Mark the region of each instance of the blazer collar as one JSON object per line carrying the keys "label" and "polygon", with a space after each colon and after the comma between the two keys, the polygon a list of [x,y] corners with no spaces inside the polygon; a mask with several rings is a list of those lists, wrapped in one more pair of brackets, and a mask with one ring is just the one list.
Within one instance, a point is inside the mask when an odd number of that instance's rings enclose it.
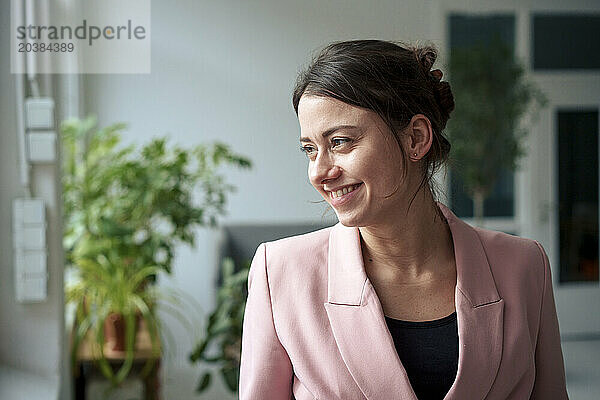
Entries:
{"label": "blazer collar", "polygon": [[[324,303],[337,345],[348,370],[367,399],[374,400],[389,398],[390,393],[399,393],[398,398],[417,400],[397,353],[386,323],[384,313],[376,293],[365,272],[362,256],[359,231],[357,227],[346,227],[338,222],[330,232],[328,255],[328,302]],[[475,229],[458,218],[451,210],[441,203],[436,202],[448,222],[452,234],[457,272],[455,295],[459,336],[459,362],[456,380],[444,399],[485,398],[495,378],[501,358],[503,334],[503,301],[499,296],[483,246]]]}

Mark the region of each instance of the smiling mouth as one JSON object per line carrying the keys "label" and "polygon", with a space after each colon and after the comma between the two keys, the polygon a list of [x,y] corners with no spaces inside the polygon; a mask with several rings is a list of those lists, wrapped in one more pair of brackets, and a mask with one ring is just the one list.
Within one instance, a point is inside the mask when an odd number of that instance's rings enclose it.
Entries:
{"label": "smiling mouth", "polygon": [[329,192],[329,195],[331,199],[335,199],[347,194],[350,193],[358,188],[363,183],[358,183],[360,184],[351,185],[343,188],[335,192]]}

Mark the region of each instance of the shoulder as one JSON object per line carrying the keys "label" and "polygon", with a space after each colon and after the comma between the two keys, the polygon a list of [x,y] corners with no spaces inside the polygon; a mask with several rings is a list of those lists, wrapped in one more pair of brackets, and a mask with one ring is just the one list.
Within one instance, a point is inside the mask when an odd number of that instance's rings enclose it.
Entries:
{"label": "shoulder", "polygon": [[536,240],[513,235],[503,232],[474,227],[482,245],[490,266],[495,281],[499,289],[507,293],[520,292],[525,295],[537,297],[542,294],[546,278],[549,272],[548,258],[541,244]]}
{"label": "shoulder", "polygon": [[287,269],[292,268],[298,271],[305,271],[311,265],[326,263],[329,243],[329,235],[333,226],[324,228],[303,234],[260,243],[257,248],[254,256],[254,260],[264,264],[268,274],[271,276],[285,273]]}
{"label": "shoulder", "polygon": [[491,230],[477,227],[473,227],[486,251],[486,253],[501,253],[504,255],[516,256],[520,258],[526,258],[532,260],[542,261],[541,246],[537,240],[518,236],[499,231]]}
{"label": "shoulder", "polygon": [[287,260],[301,260],[305,259],[311,255],[323,251],[327,251],[328,247],[329,237],[330,232],[333,227],[332,226],[303,234],[287,237],[272,241],[264,242],[267,263]]}
{"label": "shoulder", "polygon": [[278,305],[285,308],[286,298],[297,303],[297,296],[302,296],[306,298],[316,300],[326,295],[328,267],[327,269],[329,235],[332,227],[329,227],[303,234],[260,243],[257,253],[264,268],[268,280],[272,298],[277,299]]}

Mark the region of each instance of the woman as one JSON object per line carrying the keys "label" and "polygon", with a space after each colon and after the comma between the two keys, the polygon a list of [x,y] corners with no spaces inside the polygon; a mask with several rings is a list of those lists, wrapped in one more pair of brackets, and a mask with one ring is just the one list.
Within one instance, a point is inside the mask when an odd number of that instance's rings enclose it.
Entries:
{"label": "woman", "polygon": [[307,154],[309,181],[335,211],[340,223],[328,228],[259,245],[251,265],[243,330],[239,392],[241,399],[397,399],[567,399],[563,361],[548,258],[539,242],[471,226],[457,218],[446,206],[434,200],[433,174],[448,158],[450,145],[442,133],[454,105],[452,93],[440,70],[431,70],[437,55],[433,47],[411,48],[379,40],[360,40],[334,43],[325,48],[299,78],[292,99],[301,125],[301,150]]}

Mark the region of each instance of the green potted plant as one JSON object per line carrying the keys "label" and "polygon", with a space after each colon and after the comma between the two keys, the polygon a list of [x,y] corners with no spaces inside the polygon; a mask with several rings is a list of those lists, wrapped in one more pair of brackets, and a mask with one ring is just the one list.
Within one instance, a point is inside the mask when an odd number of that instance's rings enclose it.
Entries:
{"label": "green potted plant", "polygon": [[[122,268],[116,263],[111,261],[114,255],[99,255],[96,261],[76,258],[81,279],[67,290],[67,302],[76,303],[76,324],[77,328],[72,349],[73,363],[81,341],[91,333],[93,352],[100,355],[99,362],[102,373],[115,385],[123,381],[131,369],[134,357],[136,332],[140,317],[145,321],[150,337],[153,357],[149,358],[144,371],[148,371],[159,354],[159,323],[152,310],[158,299],[155,287],[144,287],[144,283],[147,278],[159,272],[160,268],[152,266],[137,270]],[[107,330],[113,332],[108,343],[113,351],[125,352],[125,361],[115,374],[105,357],[105,335]]]}
{"label": "green potted plant", "polygon": [[78,343],[91,331],[98,347],[103,350],[105,326],[111,320],[124,328],[106,326],[106,331],[123,331],[127,358],[118,374],[111,374],[102,354],[101,369],[114,384],[126,378],[129,369],[137,318],[143,319],[155,345],[160,333],[156,312],[156,302],[169,296],[161,296],[154,284],[157,274],[171,272],[175,246],[179,243],[194,244],[194,228],[201,226],[215,226],[217,217],[223,214],[227,192],[235,190],[233,186],[227,184],[218,170],[225,164],[246,168],[250,166],[249,160],[232,152],[226,145],[218,142],[211,145],[199,145],[189,149],[168,145],[165,138],[154,139],[136,150],[135,146],[121,146],[120,132],[126,127],[123,123],[97,129],[94,116],[83,120],[73,119],[65,121],[61,126],[63,149],[63,172],[64,248],[73,281],[67,288],[67,301],[76,307],[76,328],[72,351],[75,357]]}
{"label": "green potted plant", "polygon": [[[236,272],[233,259],[225,257],[222,264],[222,283],[218,290],[216,309],[208,317],[204,336],[189,356],[192,363],[203,361],[207,363],[217,364],[222,377],[229,390],[234,394],[238,388],[241,348],[242,325],[246,302],[247,283],[250,264],[250,260],[246,261],[241,269]],[[200,379],[197,388],[198,394],[204,391],[211,385],[211,372],[205,372]]]}
{"label": "green potted plant", "polygon": [[523,115],[530,111],[534,121],[540,108],[547,103],[545,96],[533,83],[527,80],[523,67],[515,58],[511,49],[496,35],[488,44],[478,43],[474,45],[452,49],[450,57],[450,76],[456,107],[449,120],[447,130],[452,147],[453,157],[452,170],[459,174],[465,185],[468,195],[473,199],[476,224],[482,226],[484,201],[494,186],[499,174],[502,169],[513,171],[517,168],[519,159],[524,156],[523,139],[528,132],[522,121]]}

